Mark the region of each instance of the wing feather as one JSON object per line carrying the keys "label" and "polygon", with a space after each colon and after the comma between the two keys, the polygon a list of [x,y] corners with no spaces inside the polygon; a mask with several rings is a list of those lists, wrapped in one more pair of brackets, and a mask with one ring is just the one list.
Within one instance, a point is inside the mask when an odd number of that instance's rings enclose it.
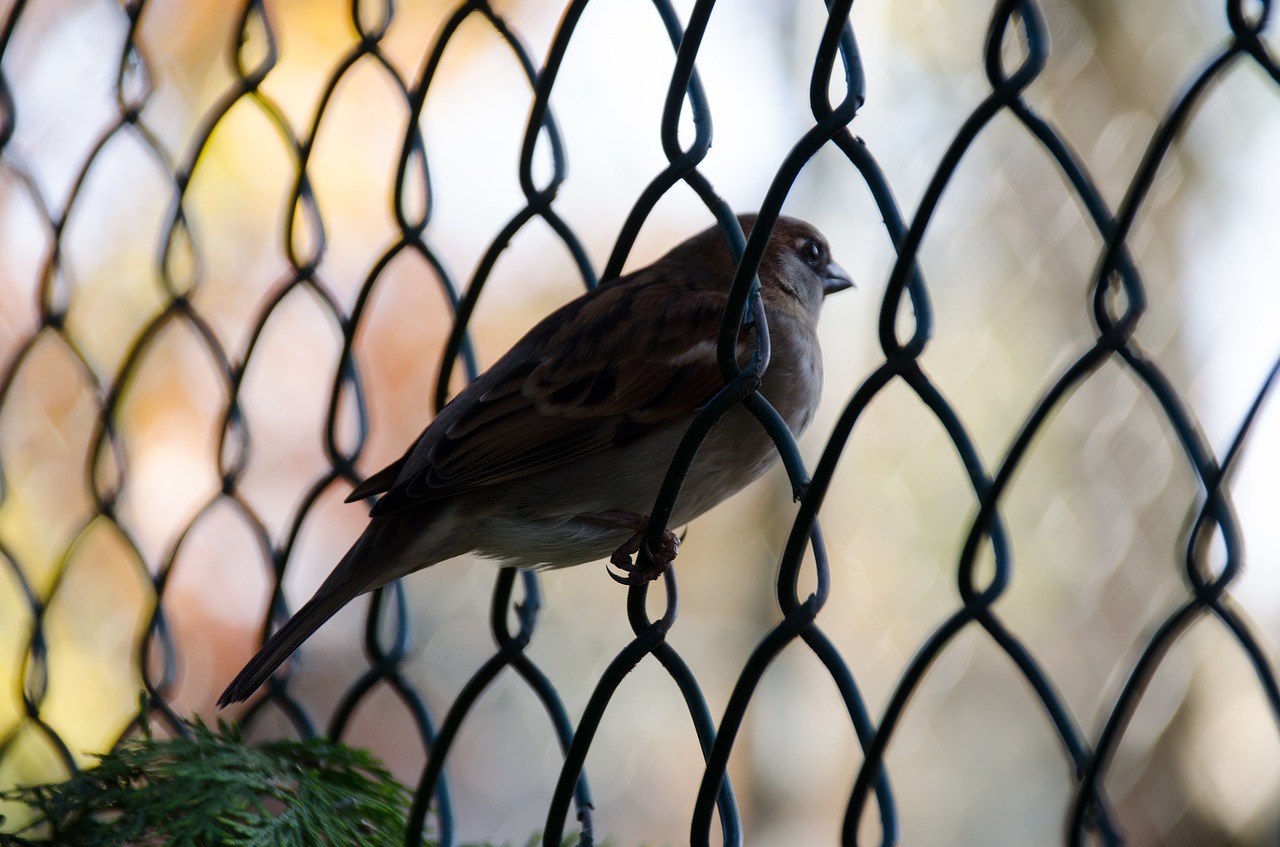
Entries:
{"label": "wing feather", "polygon": [[[644,271],[603,285],[541,322],[469,390],[464,390],[424,433],[404,457],[357,488],[352,497],[387,492],[373,512],[382,513],[540,473],[638,438],[658,428],[686,421],[724,385],[716,361],[715,343],[726,299],[726,291],[688,289]],[[746,329],[739,340],[740,353],[749,342]]]}

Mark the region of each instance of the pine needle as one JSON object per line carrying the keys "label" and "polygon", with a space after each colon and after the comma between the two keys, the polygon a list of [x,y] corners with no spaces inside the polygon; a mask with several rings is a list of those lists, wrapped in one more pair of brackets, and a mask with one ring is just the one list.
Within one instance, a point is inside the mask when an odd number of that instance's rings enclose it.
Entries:
{"label": "pine needle", "polygon": [[65,782],[0,791],[1,799],[24,803],[38,812],[38,819],[15,835],[0,834],[0,847],[12,847],[51,842],[68,847],[294,847],[362,844],[377,847],[402,845],[410,794],[371,754],[323,739],[279,740],[251,746],[244,744],[236,726],[220,721],[216,730],[197,720],[189,738],[154,739],[147,734],[99,757],[99,766],[80,771]]}

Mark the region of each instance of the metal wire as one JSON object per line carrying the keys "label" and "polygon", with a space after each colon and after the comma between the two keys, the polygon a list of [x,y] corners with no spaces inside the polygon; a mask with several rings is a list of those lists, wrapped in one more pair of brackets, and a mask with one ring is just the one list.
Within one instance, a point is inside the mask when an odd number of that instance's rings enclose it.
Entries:
{"label": "metal wire", "polygon": [[[153,67],[140,29],[150,3],[131,0],[118,9],[125,26],[115,87],[116,113],[80,165],[64,201],[54,201],[9,146],[20,116],[4,58],[30,7],[16,0],[0,35],[0,167],[37,210],[50,242],[41,270],[34,324],[0,369],[0,419],[16,402],[14,388],[38,345],[57,342],[96,398],[96,422],[83,475],[92,506],[76,537],[105,521],[131,548],[151,598],[135,663],[155,712],[175,733],[185,730],[170,703],[180,662],[162,600],[189,531],[213,508],[234,508],[272,566],[271,600],[262,639],[289,616],[283,584],[302,529],[321,496],[337,484],[354,484],[371,427],[355,340],[378,284],[396,257],[414,253],[433,269],[455,314],[436,380],[435,406],[446,403],[456,367],[470,380],[479,370],[467,330],[499,255],[537,218],[563,243],[587,288],[619,274],[644,223],[664,194],[683,181],[721,225],[739,263],[718,346],[726,385],[694,421],[666,477],[640,556],[652,555],[699,443],[727,410],[743,402],[776,441],[799,504],[775,584],[778,618],[742,667],[722,716],[713,715],[693,670],[666,638],[679,623],[676,575],[666,573],[664,612],[650,616],[647,585],[631,587],[625,604],[634,637],[600,675],[581,715],[572,718],[554,684],[525,650],[537,636],[542,594],[538,575],[504,570],[495,579],[490,625],[497,647],[436,721],[423,693],[403,672],[412,643],[405,593],[398,583],[375,593],[363,637],[369,667],[343,691],[325,734],[341,738],[376,686],[385,685],[404,703],[424,756],[406,843],[432,836],[453,845],[458,838],[445,764],[462,725],[502,670],[512,669],[545,711],[564,758],[545,821],[543,844],[560,845],[572,806],[583,846],[594,843],[593,801],[583,764],[622,681],[650,655],[670,676],[686,706],[706,763],[690,826],[690,843],[711,844],[717,819],[723,844],[744,843],[743,816],[728,775],[729,759],[766,670],[787,646],[804,644],[831,677],[864,754],[848,798],[841,841],[857,845],[873,801],[880,844],[896,844],[903,837],[886,756],[911,699],[959,633],[977,628],[1012,661],[1050,722],[1076,780],[1066,826],[1069,843],[1122,844],[1122,826],[1106,793],[1105,778],[1138,704],[1167,652],[1194,621],[1209,614],[1222,621],[1261,680],[1271,712],[1280,723],[1280,685],[1258,637],[1228,592],[1243,563],[1243,534],[1226,486],[1280,369],[1272,367],[1224,455],[1216,455],[1188,402],[1135,340],[1148,295],[1128,242],[1159,172],[1206,90],[1233,65],[1252,63],[1280,86],[1280,68],[1264,41],[1272,3],[1226,2],[1227,41],[1196,70],[1156,131],[1120,205],[1113,211],[1065,137],[1022,98],[1052,56],[1043,0],[999,0],[991,12],[983,59],[989,90],[952,139],[913,214],[905,218],[871,149],[849,130],[869,93],[850,15],[853,0],[832,0],[810,78],[811,125],[779,164],[760,208],[761,223],[744,239],[733,210],[699,169],[712,144],[712,114],[696,65],[716,0],[697,0],[684,22],[668,0],[651,0],[675,55],[659,132],[668,164],[636,198],[599,278],[578,236],[556,211],[556,195],[567,178],[566,151],[551,107],[560,69],[588,2],[569,2],[541,66],[509,23],[485,0],[460,3],[436,33],[417,77],[402,76],[383,43],[396,15],[392,3],[350,3],[355,42],[331,70],[304,135],[263,86],[280,62],[276,25],[264,0],[245,1],[228,49],[234,79],[177,152],[149,122]],[[1156,401],[1200,486],[1201,501],[1191,506],[1185,561],[1186,600],[1155,626],[1095,734],[1080,725],[1055,681],[995,608],[1016,575],[1013,551],[1001,513],[1014,477],[1061,402],[1109,361],[1124,365]],[[936,330],[929,289],[918,258],[942,196],[979,136],[996,118],[1015,121],[1053,162],[1103,247],[1089,286],[1096,338],[1051,381],[999,461],[986,464],[954,404],[919,364]],[[871,403],[898,382],[915,394],[946,433],[967,475],[975,511],[956,561],[957,605],[917,648],[877,715],[867,703],[841,649],[821,628],[832,579],[818,517],[845,446]],[[767,317],[754,293],[769,229],[805,165],[823,149],[835,149],[863,178],[897,254],[879,315],[880,365],[851,394],[811,474],[779,414],[754,390],[768,362]],[[434,203],[413,204],[433,191],[423,115],[447,49],[463,25],[475,18],[492,28],[513,56],[533,96],[517,162],[523,205],[493,237],[466,285],[459,285],[428,239]],[[150,561],[116,507],[130,467],[119,427],[123,395],[164,329],[184,324],[214,363],[223,391],[217,462],[220,486],[159,561]],[[187,189],[207,160],[212,138],[234,109],[248,106],[272,123],[295,169],[282,240],[289,269],[253,317],[242,351],[229,351],[194,302],[205,277],[200,241],[191,232]],[[76,289],[62,260],[65,231],[78,214],[82,189],[111,140],[127,133],[143,145],[172,186],[172,199],[154,266],[164,292],[163,306],[138,331],[117,369],[105,378],[66,319]],[[333,375],[323,441],[328,470],[300,492],[286,533],[276,538],[240,491],[252,449],[241,396],[244,380],[268,323],[280,305],[301,288],[342,335],[339,365]],[[338,88],[357,64],[372,62],[400,95],[407,114],[391,206],[399,238],[372,264],[349,309],[318,274],[327,235],[309,175],[313,147]],[[47,714],[49,650],[43,616],[58,593],[76,542],[66,549],[53,578],[39,585],[0,529],[0,562],[31,613],[21,667],[7,671],[9,684],[21,687],[24,714],[0,731],[0,763],[21,732],[40,732],[69,773],[77,761]],[[241,718],[250,727],[273,709],[305,736],[321,731],[286,673],[276,675]],[[733,350],[743,320],[755,321],[761,342],[754,361],[741,368]],[[1210,563],[1210,541],[1217,536],[1226,550],[1223,564]],[[550,151],[550,172],[535,176],[536,152]],[[11,495],[0,453],[0,504]],[[682,145],[679,128],[691,117],[695,136]],[[344,414],[356,422],[354,436],[340,434]],[[841,101],[831,103],[832,82],[843,78]],[[984,550],[995,564],[989,572],[977,566]],[[800,587],[806,577],[817,587],[806,597]]]}

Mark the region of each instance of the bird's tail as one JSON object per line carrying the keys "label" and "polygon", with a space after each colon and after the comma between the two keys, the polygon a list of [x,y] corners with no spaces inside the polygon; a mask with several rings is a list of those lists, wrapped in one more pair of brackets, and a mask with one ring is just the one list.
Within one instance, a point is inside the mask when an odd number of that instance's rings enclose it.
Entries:
{"label": "bird's tail", "polygon": [[238,674],[221,695],[217,704],[219,708],[245,700],[309,637],[342,607],[360,594],[375,587],[376,579],[371,578],[364,555],[372,540],[372,526],[356,542],[310,600],[299,609],[279,630],[275,632]]}

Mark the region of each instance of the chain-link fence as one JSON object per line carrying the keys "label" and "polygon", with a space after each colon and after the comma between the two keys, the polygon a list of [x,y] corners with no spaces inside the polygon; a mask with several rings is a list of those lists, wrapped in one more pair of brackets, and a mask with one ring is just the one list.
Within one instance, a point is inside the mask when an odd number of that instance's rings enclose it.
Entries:
{"label": "chain-link fence", "polygon": [[[1121,843],[1273,843],[1280,827],[1280,692],[1275,679],[1278,413],[1266,405],[1277,370],[1280,72],[1267,38],[1271,3],[1019,2],[926,4],[568,3],[557,22],[540,3],[389,4],[17,2],[0,37],[0,179],[3,189],[0,410],[0,785],[59,778],[128,732],[139,686],[170,730],[212,701],[255,646],[307,596],[361,527],[360,507],[339,505],[354,484],[397,455],[437,408],[552,306],[740,210],[795,214],[818,223],[862,289],[828,305],[823,330],[828,375],[825,408],[805,445],[779,440],[785,469],[695,524],[673,572],[651,587],[618,588],[596,565],[540,575],[449,563],[382,591],[337,617],[238,716],[256,735],[324,733],[375,749],[417,790],[409,840],[525,837],[747,843]],[[763,244],[750,239],[739,278],[743,295]]]}

